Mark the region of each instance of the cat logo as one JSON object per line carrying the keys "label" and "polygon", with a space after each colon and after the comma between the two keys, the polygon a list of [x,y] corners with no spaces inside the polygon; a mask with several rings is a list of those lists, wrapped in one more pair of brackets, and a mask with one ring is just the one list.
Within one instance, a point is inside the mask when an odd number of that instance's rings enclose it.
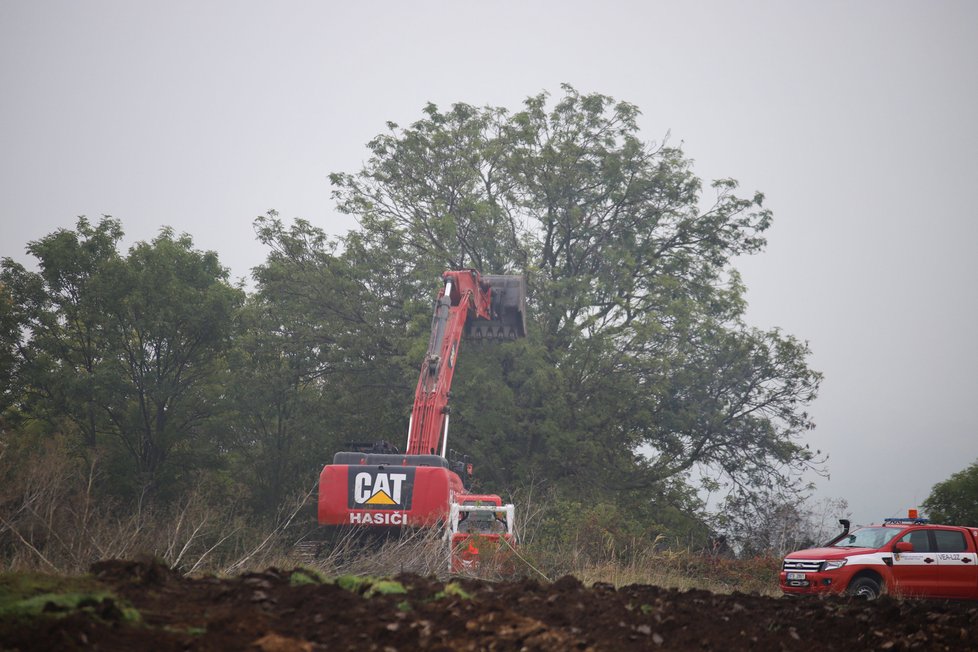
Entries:
{"label": "cat logo", "polygon": [[384,509],[410,509],[414,472],[414,468],[403,468],[396,470],[371,469],[355,470],[356,467],[350,467],[349,508]]}

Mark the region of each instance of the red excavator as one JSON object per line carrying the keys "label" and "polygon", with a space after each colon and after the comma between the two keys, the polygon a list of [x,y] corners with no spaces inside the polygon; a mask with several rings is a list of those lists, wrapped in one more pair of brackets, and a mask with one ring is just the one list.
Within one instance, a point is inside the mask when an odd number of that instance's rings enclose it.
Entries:
{"label": "red excavator", "polygon": [[449,527],[453,571],[476,565],[480,542],[500,543],[500,539],[511,545],[513,541],[513,505],[504,505],[498,496],[467,493],[473,469],[467,458],[448,461],[449,395],[461,339],[505,341],[525,336],[525,278],[520,275],[481,275],[473,269],[443,272],[444,285],[436,301],[428,349],[422,365],[409,424],[406,450],[403,454],[387,442],[355,446],[357,450],[336,453],[332,464],[325,466],[320,476],[318,518],[320,525],[347,527],[358,526],[380,531],[408,527]]}

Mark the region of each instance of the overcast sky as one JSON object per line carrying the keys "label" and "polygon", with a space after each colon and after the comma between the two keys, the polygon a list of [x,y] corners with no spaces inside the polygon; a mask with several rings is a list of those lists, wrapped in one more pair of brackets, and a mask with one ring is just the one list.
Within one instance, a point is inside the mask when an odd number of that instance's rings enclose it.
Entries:
{"label": "overcast sky", "polygon": [[390,120],[406,125],[420,117],[424,103],[494,105],[516,110],[524,98],[569,82],[582,92],[599,92],[637,104],[645,138],[681,143],[702,178],[734,177],[746,192],[763,191],[776,215],[765,253],[737,262],[748,288],[750,324],[779,328],[811,343],[813,367],[826,374],[820,397],[810,410],[818,425],[807,440],[829,454],[830,480],[819,481],[819,495],[847,499],[857,523],[900,514],[925,499],[933,485],[978,459],[978,336],[976,189],[978,184],[978,2],[530,2],[138,2],[0,0],[0,254],[26,262],[25,243],[75,223],[76,216],[110,214],[122,220],[129,243],[153,238],[163,224],[192,235],[198,248],[216,250],[235,277],[244,277],[266,257],[251,228],[253,218],[274,207],[284,218],[303,217],[337,235],[355,225],[333,208],[327,174],[356,170],[367,157],[366,143]]}

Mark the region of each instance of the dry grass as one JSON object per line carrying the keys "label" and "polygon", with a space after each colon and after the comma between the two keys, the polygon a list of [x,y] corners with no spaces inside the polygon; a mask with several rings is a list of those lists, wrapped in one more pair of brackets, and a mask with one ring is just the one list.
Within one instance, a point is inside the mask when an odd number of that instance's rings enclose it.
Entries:
{"label": "dry grass", "polygon": [[607,582],[617,586],[633,584],[648,584],[685,591],[695,589],[706,590],[716,593],[730,593],[735,591],[780,597],[777,578],[780,560],[771,558],[753,558],[744,560],[715,558],[683,551],[677,552],[663,552],[638,562],[625,563],[612,561],[588,564],[572,573],[584,583]]}
{"label": "dry grass", "polygon": [[[214,503],[201,486],[187,493],[183,499],[163,508],[141,505],[126,510],[108,500],[97,500],[94,488],[98,465],[80,466],[54,445],[35,463],[15,470],[3,469],[6,480],[0,488],[0,566],[3,570],[48,572],[71,575],[86,573],[90,565],[99,560],[150,555],[183,572],[227,575],[273,567],[309,566],[325,576],[356,575],[385,576],[405,572],[444,578],[449,575],[449,550],[441,530],[418,530],[384,541],[371,540],[351,532],[324,545],[317,544],[315,526],[306,523],[315,499],[313,490],[284,506],[273,520],[262,522],[247,518],[232,505]],[[474,575],[491,580],[509,575],[505,571],[550,582],[564,575],[574,575],[589,585],[600,581],[616,585],[651,584],[684,590],[697,588],[724,593],[738,591],[777,595],[778,558],[737,559],[666,547],[661,540],[631,543],[627,557],[606,548],[596,557],[595,546],[576,544],[553,546],[537,540],[502,557],[502,563],[485,562]]]}
{"label": "dry grass", "polygon": [[[720,593],[741,592],[775,596],[780,595],[777,578],[781,559],[770,557],[739,559],[684,550],[665,549],[651,541],[647,550],[627,560],[612,555],[605,559],[588,559],[569,550],[542,549],[539,544],[507,554],[505,550],[496,560],[491,560],[467,575],[491,581],[516,577],[527,577],[547,582],[572,574],[588,586],[601,581],[618,587],[634,584],[650,584],[683,591],[697,589]],[[297,548],[271,564],[281,567],[307,566],[326,576],[353,575],[387,576],[403,572],[408,572],[445,578],[450,574],[447,545],[437,530],[413,532],[378,546],[371,546],[352,535],[323,550],[317,558],[307,549]]]}
{"label": "dry grass", "polygon": [[666,547],[661,539],[649,541],[644,545],[632,545],[628,555],[618,555],[613,549],[603,555],[585,554],[575,546],[545,547],[538,543],[521,552],[526,572],[552,580],[564,575],[573,575],[588,585],[598,582],[608,583],[618,587],[634,584],[646,584],[682,590],[702,589],[717,593],[741,592],[775,596],[780,594],[778,587],[778,575],[781,559],[773,557],[754,557],[742,559],[684,548]]}
{"label": "dry grass", "polygon": [[350,530],[328,543],[317,545],[295,545],[280,561],[279,566],[300,565],[312,568],[327,576],[350,575],[386,576],[401,573],[413,573],[421,575],[442,577],[447,576],[449,567],[448,548],[440,529],[406,530],[401,536],[379,539],[364,531]]}
{"label": "dry grass", "polygon": [[0,454],[0,550],[0,569],[16,571],[42,571],[63,574],[86,573],[91,564],[99,560],[147,555],[159,558],[171,567],[187,572],[240,570],[250,565],[265,563],[271,556],[279,555],[282,543],[307,495],[283,510],[270,526],[250,520],[233,504],[215,504],[203,486],[195,487],[178,500],[164,506],[138,502],[132,506],[124,506],[110,499],[98,497],[95,487],[99,468],[97,461],[83,465],[56,442],[33,454],[27,463],[18,464]]}

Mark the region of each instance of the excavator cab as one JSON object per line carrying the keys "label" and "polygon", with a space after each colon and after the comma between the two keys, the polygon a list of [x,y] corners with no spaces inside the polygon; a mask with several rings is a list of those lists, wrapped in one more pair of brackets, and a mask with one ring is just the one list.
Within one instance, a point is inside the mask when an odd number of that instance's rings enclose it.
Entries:
{"label": "excavator cab", "polygon": [[514,521],[514,506],[510,504],[503,505],[497,495],[462,496],[459,503],[452,504],[449,514],[450,572],[464,574],[491,571],[505,576],[515,571],[512,555],[516,545],[513,529]]}
{"label": "excavator cab", "polygon": [[490,319],[475,318],[467,321],[463,335],[468,340],[513,340],[526,336],[526,283],[524,275],[482,275],[481,280],[491,291]]}

